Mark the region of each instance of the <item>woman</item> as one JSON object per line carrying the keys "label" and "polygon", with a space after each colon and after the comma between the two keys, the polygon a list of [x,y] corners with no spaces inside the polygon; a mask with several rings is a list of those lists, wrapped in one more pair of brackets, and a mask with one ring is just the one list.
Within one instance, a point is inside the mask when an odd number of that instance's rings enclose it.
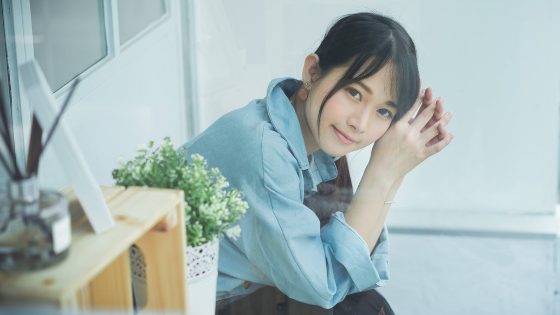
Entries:
{"label": "woman", "polygon": [[[367,291],[386,284],[389,279],[388,260],[388,235],[384,222],[394,197],[405,175],[425,159],[446,147],[452,139],[445,129],[451,115],[442,116],[443,98],[432,101],[431,89],[421,91],[415,47],[407,32],[395,20],[373,13],[359,13],[344,16],[329,29],[317,50],[305,58],[301,81],[291,78],[279,78],[271,81],[265,98],[253,100],[246,106],[227,113],[199,135],[180,147],[189,147],[188,156],[197,152],[206,158],[210,167],[217,167],[232,186],[243,190],[250,207],[243,218],[234,224],[241,225],[241,237],[234,239],[225,236],[220,245],[217,297],[220,302],[251,293],[265,286],[274,286],[292,299],[330,309],[352,294]],[[356,192],[353,196],[345,155],[374,143],[371,158]],[[328,203],[321,203],[321,198],[327,198]],[[417,116],[412,117],[422,104]]]}

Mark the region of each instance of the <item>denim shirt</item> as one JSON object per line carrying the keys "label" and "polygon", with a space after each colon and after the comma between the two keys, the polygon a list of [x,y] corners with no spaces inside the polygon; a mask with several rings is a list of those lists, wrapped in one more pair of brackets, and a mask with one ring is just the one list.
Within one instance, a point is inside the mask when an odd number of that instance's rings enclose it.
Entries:
{"label": "denim shirt", "polygon": [[389,279],[388,260],[388,232],[385,224],[375,247],[370,254],[366,241],[345,221],[344,213],[338,212],[332,215],[329,222],[322,227],[316,214],[303,203],[304,198],[316,193],[318,184],[336,178],[337,172],[335,161],[340,158],[331,156],[320,149],[308,157],[297,115],[288,98],[299,89],[299,82],[292,78],[279,78],[271,81],[265,98],[254,100],[244,107],[232,111],[222,116],[203,132],[181,146],[189,148],[187,162],[192,163],[191,155],[197,153],[206,159],[209,167],[217,167],[230,184],[229,189],[234,187],[243,191],[249,207],[244,216],[231,225],[240,224],[241,236],[236,239],[229,238],[223,232],[223,238],[220,242],[217,287],[217,300],[251,293],[265,286],[274,286],[289,297],[304,303],[330,308],[343,300],[347,295],[385,285]]}

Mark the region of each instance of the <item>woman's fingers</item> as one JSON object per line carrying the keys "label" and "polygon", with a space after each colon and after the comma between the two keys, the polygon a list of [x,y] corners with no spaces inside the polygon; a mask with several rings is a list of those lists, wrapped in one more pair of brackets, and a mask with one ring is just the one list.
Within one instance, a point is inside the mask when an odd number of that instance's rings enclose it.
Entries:
{"label": "woman's fingers", "polygon": [[425,146],[428,147],[438,142],[444,138],[447,134],[447,130],[445,126],[444,127],[442,123],[438,123],[438,131],[439,133],[428,142]]}
{"label": "woman's fingers", "polygon": [[[433,95],[432,89],[433,88],[429,87],[428,88],[421,91],[421,93],[424,93],[424,97],[422,100],[422,104],[416,116],[416,117],[426,108],[431,104]],[[414,120],[414,118],[410,118],[408,122],[411,125]]]}
{"label": "woman's fingers", "polygon": [[423,132],[434,124],[442,118],[443,114],[443,106],[444,98],[442,97],[438,97],[435,101],[436,105],[434,114],[433,115],[426,125],[422,128],[421,132]]}
{"label": "woman's fingers", "polygon": [[[435,124],[429,128],[420,135],[420,139],[427,145],[425,146],[431,146],[427,144],[429,144],[434,138],[439,140],[435,142],[438,142],[444,138],[447,132],[445,127],[449,122],[452,116],[450,112],[448,112]],[[438,137],[438,133],[444,136],[442,137]]]}
{"label": "woman's fingers", "polygon": [[444,124],[439,123],[438,126],[438,131],[439,133],[426,144],[426,147],[428,147],[438,142],[444,138],[447,134],[447,130],[445,126],[442,125]]}
{"label": "woman's fingers", "polygon": [[419,111],[420,114],[425,108],[431,104],[433,96],[432,88],[431,87],[427,87],[429,88],[425,89],[425,95],[424,93],[423,103]]}
{"label": "woman's fingers", "polygon": [[425,151],[427,155],[427,157],[429,157],[436,153],[440,152],[442,150],[450,143],[454,136],[451,132],[450,134],[446,135],[444,138],[433,145],[427,148],[426,149]]}
{"label": "woman's fingers", "polygon": [[404,116],[403,114],[403,120],[408,122],[410,125],[412,117],[417,110],[421,103],[422,103],[425,93],[425,92],[420,91],[415,103],[412,106]]}
{"label": "woman's fingers", "polygon": [[427,123],[432,117],[435,111],[436,103],[437,102],[432,102],[432,104],[427,107],[423,112],[418,114],[414,119],[414,121],[410,125],[410,129],[413,133],[414,134],[421,133],[421,130],[425,127]]}
{"label": "woman's fingers", "polygon": [[426,108],[431,104],[433,95],[432,89],[433,88],[429,87],[428,88],[424,90],[424,97],[422,101],[422,104],[419,110],[417,115],[419,114]]}

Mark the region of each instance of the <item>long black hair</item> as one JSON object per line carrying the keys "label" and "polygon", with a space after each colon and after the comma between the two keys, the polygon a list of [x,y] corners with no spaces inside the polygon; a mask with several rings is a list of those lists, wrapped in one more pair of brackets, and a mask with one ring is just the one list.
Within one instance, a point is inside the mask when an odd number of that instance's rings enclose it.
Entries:
{"label": "long black hair", "polygon": [[[321,43],[315,52],[319,57],[320,76],[324,76],[336,67],[350,65],[346,71],[323,100],[319,110],[317,125],[319,130],[322,112],[326,102],[341,88],[374,75],[386,65],[391,63],[391,90],[397,106],[397,112],[392,120],[391,125],[402,118],[405,113],[411,108],[417,98],[420,86],[420,80],[415,46],[411,38],[402,26],[391,18],[371,12],[363,12],[343,16],[334,23],[327,31]],[[338,170],[338,176],[334,180],[321,183],[318,187],[318,192],[305,200],[305,204],[316,212],[324,225],[334,212],[346,210],[352,198],[352,187],[346,157],[344,156],[335,162]],[[356,75],[358,71],[366,62],[370,62],[362,73]]]}

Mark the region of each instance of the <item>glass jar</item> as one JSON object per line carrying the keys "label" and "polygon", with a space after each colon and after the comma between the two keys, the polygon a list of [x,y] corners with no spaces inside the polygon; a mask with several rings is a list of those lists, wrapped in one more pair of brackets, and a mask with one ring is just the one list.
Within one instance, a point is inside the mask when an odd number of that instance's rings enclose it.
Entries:
{"label": "glass jar", "polygon": [[16,181],[7,181],[7,191],[0,193],[0,271],[17,272],[41,269],[62,261],[67,257],[71,243],[71,223],[67,199],[58,192],[38,189],[36,176]]}

